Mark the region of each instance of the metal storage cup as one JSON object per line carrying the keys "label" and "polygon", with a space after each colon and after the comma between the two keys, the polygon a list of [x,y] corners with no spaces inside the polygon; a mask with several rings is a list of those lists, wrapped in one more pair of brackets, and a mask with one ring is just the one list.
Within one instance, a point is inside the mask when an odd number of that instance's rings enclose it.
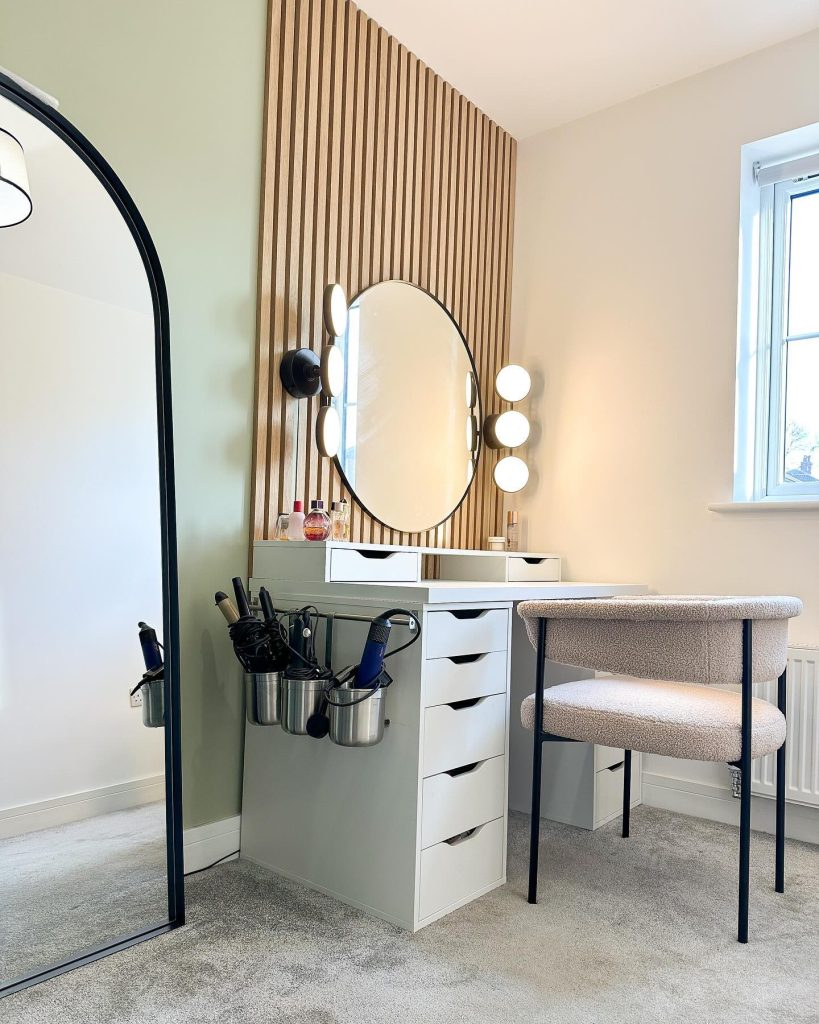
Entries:
{"label": "metal storage cup", "polygon": [[245,695],[247,720],[253,724],[267,726],[277,725],[281,723],[281,673],[277,672],[245,673]]}
{"label": "metal storage cup", "polygon": [[281,725],[285,732],[295,735],[307,735],[307,723],[310,717],[319,711],[322,701],[326,680],[310,678],[306,679],[283,676],[281,680]]}
{"label": "metal storage cup", "polygon": [[142,719],[145,726],[151,728],[164,727],[164,681],[162,678],[143,683],[140,689],[142,696]]}
{"label": "metal storage cup", "polygon": [[[350,747],[363,747],[375,745],[383,739],[385,719],[384,689],[338,688],[332,690],[329,696],[332,702],[328,708],[330,724],[330,740],[337,744]],[[362,700],[367,693],[372,695]]]}

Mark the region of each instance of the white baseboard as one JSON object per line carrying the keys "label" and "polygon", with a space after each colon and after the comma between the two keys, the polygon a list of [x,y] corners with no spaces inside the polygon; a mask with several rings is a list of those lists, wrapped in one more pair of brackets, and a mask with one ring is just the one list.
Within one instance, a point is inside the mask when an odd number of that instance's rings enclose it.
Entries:
{"label": "white baseboard", "polygon": [[224,862],[237,859],[240,842],[241,816],[237,815],[201,826],[184,830],[183,840],[184,858],[184,869],[186,874],[201,870],[218,862]]}
{"label": "white baseboard", "polygon": [[[687,779],[644,771],[642,781],[643,804],[709,820],[738,825],[739,819],[739,800],[733,797],[728,788]],[[819,809],[788,802],[786,812],[786,835],[790,838],[819,844]],[[752,796],[752,826],[755,830],[773,834],[775,830],[775,805],[772,799],[762,796]]]}
{"label": "white baseboard", "polygon": [[130,809],[165,799],[165,779],[162,774],[115,785],[72,794],[52,799],[0,810],[0,839],[6,839],[92,817],[117,811]]}

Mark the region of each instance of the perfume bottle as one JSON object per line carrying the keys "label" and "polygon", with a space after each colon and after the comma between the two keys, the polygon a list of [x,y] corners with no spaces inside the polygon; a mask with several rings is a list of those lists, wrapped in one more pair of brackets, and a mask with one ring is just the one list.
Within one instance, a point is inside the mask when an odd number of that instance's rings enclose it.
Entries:
{"label": "perfume bottle", "polygon": [[275,538],[278,541],[286,541],[289,539],[288,534],[290,519],[290,513],[285,512],[281,512],[278,516],[277,520]]}
{"label": "perfume bottle", "polygon": [[305,519],[302,500],[294,500],[293,510],[289,517],[287,533],[287,539],[291,541],[299,541],[304,539],[303,525]]}
{"label": "perfume bottle", "polygon": [[335,541],[346,541],[348,538],[348,507],[345,499],[332,502],[330,515],[331,523],[331,539]]}
{"label": "perfume bottle", "polygon": [[506,528],[506,550],[515,552],[519,550],[519,537],[518,512],[510,509],[507,513]]}
{"label": "perfume bottle", "polygon": [[311,500],[311,509],[305,518],[303,527],[304,539],[311,541],[323,541],[327,539],[330,533],[331,520],[324,508],[324,503],[322,499]]}

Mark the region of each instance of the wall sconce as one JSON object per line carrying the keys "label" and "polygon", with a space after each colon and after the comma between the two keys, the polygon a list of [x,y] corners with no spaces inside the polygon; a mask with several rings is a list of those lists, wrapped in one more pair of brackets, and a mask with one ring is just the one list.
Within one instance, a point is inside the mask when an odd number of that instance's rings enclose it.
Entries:
{"label": "wall sconce", "polygon": [[[280,363],[280,377],[285,390],[292,396],[298,399],[314,397],[321,392],[329,399],[336,397],[341,393],[344,383],[344,359],[341,349],[331,340],[321,351],[321,356],[309,348],[301,348],[285,353]],[[323,317],[325,328],[333,340],[345,333],[347,321],[347,304],[344,290],[339,284],[330,284],[325,288],[323,298]]]}
{"label": "wall sconce", "polygon": [[31,215],[33,207],[29,191],[29,186],[23,148],[17,139],[4,129],[0,128],[0,228],[14,226],[23,222]]}
{"label": "wall sconce", "polygon": [[[484,441],[490,449],[516,449],[527,441],[530,431],[529,419],[518,410],[507,410],[500,413],[487,416],[483,424]],[[499,370],[495,379],[495,389],[498,396],[509,403],[519,402],[529,394],[531,383],[530,375],[523,367],[516,364],[508,364]],[[494,468],[493,479],[500,489],[509,493],[518,491],[526,485],[529,477],[529,470],[524,460],[517,456],[508,456],[501,459]]]}

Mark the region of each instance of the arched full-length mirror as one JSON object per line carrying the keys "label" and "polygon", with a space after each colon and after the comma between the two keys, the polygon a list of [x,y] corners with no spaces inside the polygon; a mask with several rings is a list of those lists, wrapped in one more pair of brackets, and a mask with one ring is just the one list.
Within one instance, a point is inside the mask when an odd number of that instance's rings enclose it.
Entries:
{"label": "arched full-length mirror", "polygon": [[386,281],[364,290],[350,304],[345,334],[338,341],[344,356],[344,388],[336,401],[341,421],[341,441],[337,462],[349,487],[369,514],[391,528],[406,532],[420,532],[434,527],[449,517],[462,501],[472,481],[478,456],[481,416],[477,375],[467,344],[454,318],[436,299],[422,289],[402,281]]}
{"label": "arched full-length mirror", "polygon": [[[80,149],[83,141],[59,116],[21,98],[4,78],[0,92],[0,127],[19,147],[32,208],[26,220],[0,229],[0,352],[0,471],[4,493],[0,546],[0,992],[105,951],[108,947],[177,923],[181,914],[174,739],[176,732],[173,564],[169,450],[161,364],[165,341],[156,318],[163,316],[158,282],[121,199],[102,181]],[[146,671],[146,657],[153,660],[151,680],[132,694]]]}

